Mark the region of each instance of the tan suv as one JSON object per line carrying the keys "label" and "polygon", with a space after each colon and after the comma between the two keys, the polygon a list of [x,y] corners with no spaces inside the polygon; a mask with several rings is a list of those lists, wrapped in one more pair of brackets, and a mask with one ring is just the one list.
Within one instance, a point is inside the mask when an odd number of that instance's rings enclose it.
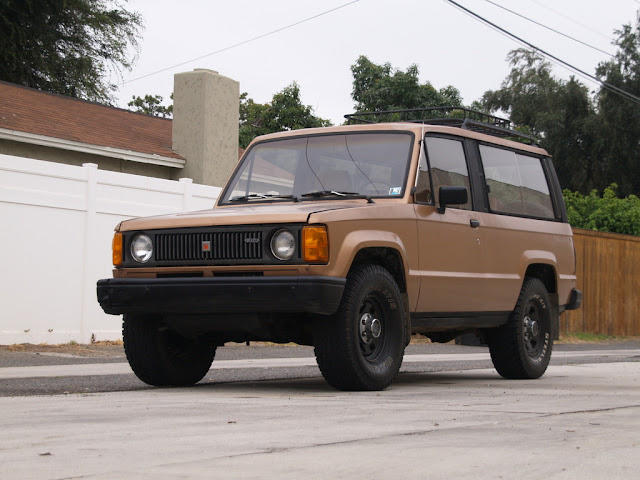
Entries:
{"label": "tan suv", "polygon": [[[539,147],[511,140],[519,135],[505,128],[505,120],[455,108],[458,118],[435,118],[410,122],[372,123],[376,116],[365,114],[347,116],[354,125],[284,132],[256,138],[247,150],[212,210],[129,220],[118,224],[113,242],[114,278],[98,281],[98,300],[107,314],[124,314],[123,333],[126,354],[135,375],[152,386],[196,384],[209,370],[217,347],[229,342],[266,341],[313,345],[320,370],[329,384],[343,390],[380,390],[388,386],[397,374],[412,334],[421,333],[435,342],[448,342],[463,333],[474,332],[488,343],[494,367],[505,378],[538,378],[546,371],[558,329],[559,312],[580,307],[581,292],[575,289],[575,252],[561,192],[549,155]],[[443,116],[443,110],[423,110],[417,114]]]}

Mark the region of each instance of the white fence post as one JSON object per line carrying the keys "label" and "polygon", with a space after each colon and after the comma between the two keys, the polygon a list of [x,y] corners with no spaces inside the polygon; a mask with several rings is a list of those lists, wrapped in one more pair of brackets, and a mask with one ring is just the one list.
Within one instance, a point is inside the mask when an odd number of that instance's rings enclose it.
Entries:
{"label": "white fence post", "polygon": [[92,276],[93,270],[93,264],[96,260],[94,251],[96,228],[96,221],[97,179],[98,165],[91,163],[85,163],[81,166],[86,170],[86,207],[84,231],[83,264],[83,286],[82,299],[81,338],[81,343],[87,343],[92,340],[91,335],[87,327],[90,320],[91,309],[89,304],[96,302],[95,287],[95,281]]}
{"label": "white fence post", "polygon": [[182,205],[182,211],[188,211],[192,210],[191,205],[192,205],[193,191],[192,184],[193,186],[193,180],[190,178],[180,178],[179,181],[183,186]]}

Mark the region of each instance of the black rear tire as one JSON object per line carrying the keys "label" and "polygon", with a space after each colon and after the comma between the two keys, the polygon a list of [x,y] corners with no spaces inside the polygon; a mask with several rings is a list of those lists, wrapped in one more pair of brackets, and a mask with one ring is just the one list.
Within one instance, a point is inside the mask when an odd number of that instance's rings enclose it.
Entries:
{"label": "black rear tire", "polygon": [[138,378],[149,385],[160,386],[187,386],[195,384],[205,376],[211,365],[215,355],[216,347],[194,340],[185,338],[176,332],[163,327],[161,319],[153,316],[129,315],[124,315],[123,326],[123,336],[125,352],[130,366]]}
{"label": "black rear tire", "polygon": [[377,265],[361,265],[353,268],[348,275],[345,289],[339,309],[333,316],[318,318],[314,324],[314,344],[317,363],[326,381],[336,389],[348,391],[371,391],[382,390],[392,383],[400,368],[404,354],[405,342],[404,306],[401,293],[396,283],[387,270]]}
{"label": "black rear tire", "polygon": [[553,347],[552,327],[555,313],[544,284],[538,278],[525,278],[524,283],[515,308],[506,324],[489,332],[488,341],[493,364],[499,374],[508,379],[536,379],[543,375],[549,364]]}

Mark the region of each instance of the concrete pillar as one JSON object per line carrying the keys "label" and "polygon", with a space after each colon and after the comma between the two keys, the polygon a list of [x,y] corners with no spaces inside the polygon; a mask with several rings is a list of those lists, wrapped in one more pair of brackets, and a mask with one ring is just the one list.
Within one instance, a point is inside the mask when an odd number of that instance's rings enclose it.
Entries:
{"label": "concrete pillar", "polygon": [[239,83],[210,70],[197,69],[191,72],[179,73],[174,76],[173,142],[172,147],[174,151],[186,159],[185,169],[175,172],[175,177],[189,177],[196,183],[223,187],[237,162],[238,156]]}

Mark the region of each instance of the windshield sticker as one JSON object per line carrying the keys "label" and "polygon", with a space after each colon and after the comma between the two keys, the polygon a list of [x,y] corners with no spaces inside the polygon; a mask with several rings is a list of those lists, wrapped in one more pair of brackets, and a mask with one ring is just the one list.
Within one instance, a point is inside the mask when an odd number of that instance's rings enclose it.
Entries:
{"label": "windshield sticker", "polygon": [[400,195],[401,191],[401,187],[393,187],[389,189],[389,195]]}

